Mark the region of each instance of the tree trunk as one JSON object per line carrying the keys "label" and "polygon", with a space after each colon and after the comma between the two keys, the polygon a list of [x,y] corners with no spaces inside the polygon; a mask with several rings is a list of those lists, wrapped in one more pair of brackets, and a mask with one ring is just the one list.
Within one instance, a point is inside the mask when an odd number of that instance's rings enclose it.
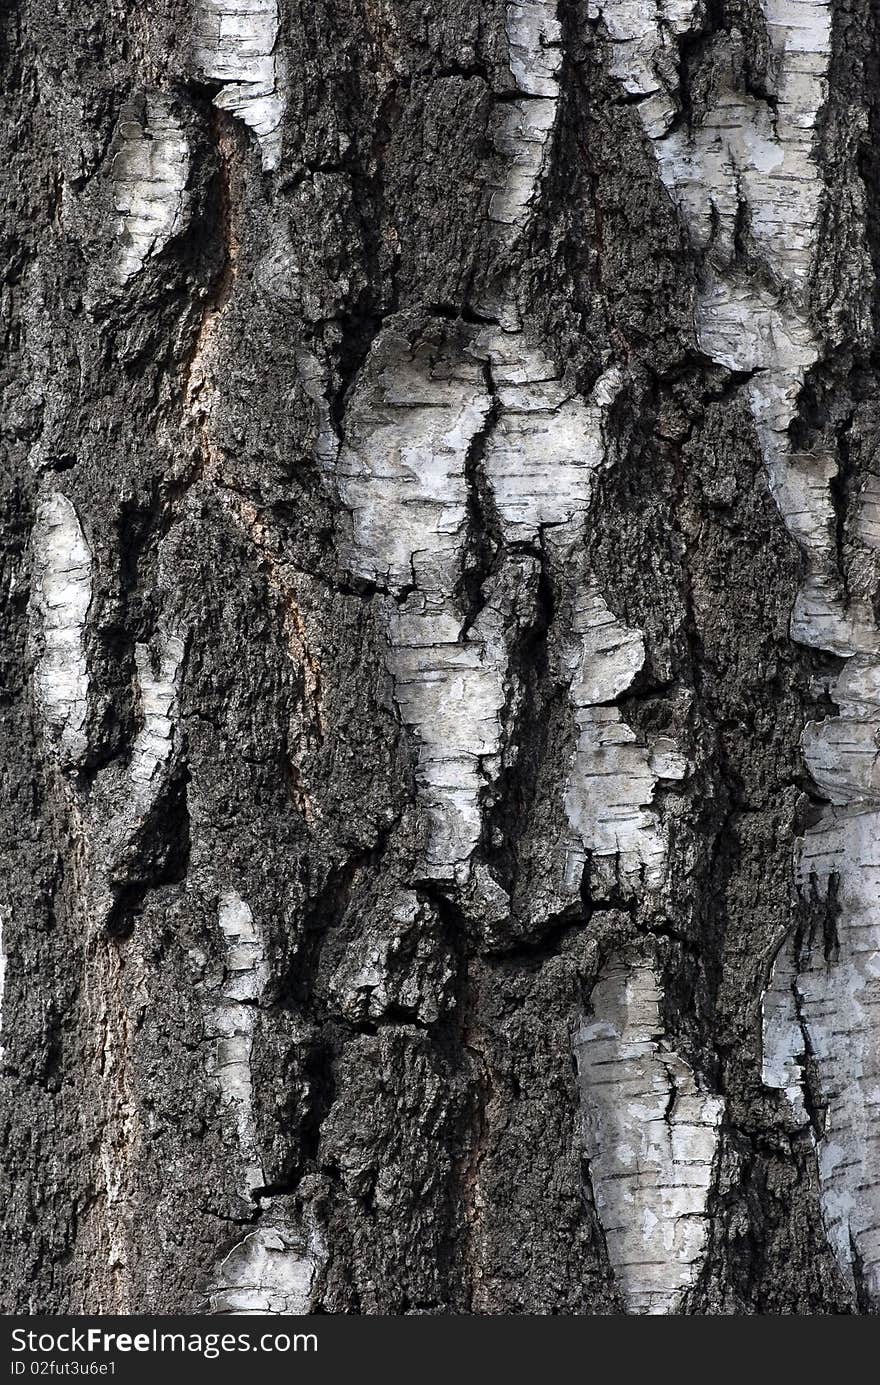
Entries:
{"label": "tree trunk", "polygon": [[880,43],[871,0],[318,0],[157,0],[149,6],[68,0],[11,0],[5,8],[4,383],[2,733],[3,1308],[18,1312],[629,1313],[872,1313],[880,1301],[880,493],[876,267],[880,256]]}

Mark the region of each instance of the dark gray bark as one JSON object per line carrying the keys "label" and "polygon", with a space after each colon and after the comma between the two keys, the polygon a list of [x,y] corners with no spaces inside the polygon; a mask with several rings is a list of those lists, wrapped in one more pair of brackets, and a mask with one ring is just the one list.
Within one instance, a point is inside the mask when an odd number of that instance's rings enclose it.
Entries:
{"label": "dark gray bark", "polygon": [[[877,949],[873,759],[879,702],[835,680],[875,675],[879,528],[872,530],[880,408],[877,368],[879,38],[869,0],[803,4],[806,39],[793,43],[780,0],[637,7],[465,0],[324,0],[312,6],[160,0],[150,6],[19,0],[4,7],[4,390],[2,636],[3,1280],[5,1311],[235,1311],[249,1293],[271,1310],[365,1313],[854,1313],[875,1311],[880,1284],[877,982],[858,958]],[[219,12],[258,16],[254,59],[209,37]],[[650,1174],[616,1178],[655,1115],[662,1147]],[[835,1141],[858,1170],[849,1182],[827,1162]],[[600,1086],[596,1042],[618,1087]],[[643,1081],[661,1112],[638,1116]]]}

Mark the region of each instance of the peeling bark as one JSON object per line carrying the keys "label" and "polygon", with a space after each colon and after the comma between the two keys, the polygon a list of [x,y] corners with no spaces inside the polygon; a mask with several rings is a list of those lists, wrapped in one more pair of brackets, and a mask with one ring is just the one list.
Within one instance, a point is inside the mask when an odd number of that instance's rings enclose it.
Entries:
{"label": "peeling bark", "polygon": [[57,737],[59,754],[66,764],[76,764],[86,752],[85,726],[88,701],[88,670],[84,650],[84,635],[91,598],[91,558],[74,508],[64,495],[56,491],[41,500],[34,532],[34,564],[37,574],[33,604],[35,636],[43,645],[35,660],[34,695],[51,736]]}
{"label": "peeling bark", "polygon": [[700,1091],[691,1070],[663,1040],[656,978],[650,965],[627,957],[608,966],[591,994],[591,1013],[575,1034],[590,1175],[611,1264],[629,1311],[663,1315],[678,1310],[683,1293],[697,1280],[708,1233],[707,1202],[712,1185],[724,1101]]}
{"label": "peeling bark", "polygon": [[117,276],[122,286],[141,270],[149,257],[162,251],[170,239],[182,229],[184,218],[184,198],[189,169],[188,146],[183,132],[175,120],[168,101],[150,92],[144,102],[143,122],[133,117],[121,119],[117,134],[122,143],[113,161],[114,206],[120,216],[118,229],[120,248]]}
{"label": "peeling bark", "polygon": [[277,0],[198,0],[195,16],[195,40],[196,62],[205,78],[220,81],[224,84],[214,100],[216,106],[238,117],[256,134],[261,150],[262,167],[267,171],[277,167],[280,154],[283,99],[279,91],[279,61],[276,55],[279,21]]}

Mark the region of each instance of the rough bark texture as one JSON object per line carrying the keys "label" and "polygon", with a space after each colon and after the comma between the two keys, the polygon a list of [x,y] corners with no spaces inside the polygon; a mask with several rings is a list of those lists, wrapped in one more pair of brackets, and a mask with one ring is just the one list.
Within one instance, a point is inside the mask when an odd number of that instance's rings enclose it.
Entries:
{"label": "rough bark texture", "polygon": [[2,629],[0,696],[4,1310],[32,1312],[663,1313],[873,1313],[880,1302],[880,637],[880,379],[876,354],[880,252],[880,35],[873,0],[321,0],[12,1],[4,6]]}

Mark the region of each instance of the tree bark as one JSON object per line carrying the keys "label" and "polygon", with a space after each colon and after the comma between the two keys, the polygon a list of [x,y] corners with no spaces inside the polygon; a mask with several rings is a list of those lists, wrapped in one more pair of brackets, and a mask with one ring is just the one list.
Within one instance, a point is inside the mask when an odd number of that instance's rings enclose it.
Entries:
{"label": "tree bark", "polygon": [[4,392],[2,686],[3,1307],[9,1312],[621,1313],[873,1313],[880,1301],[880,494],[876,271],[880,257],[880,37],[871,0],[318,0],[157,0],[149,6],[15,0],[4,8]]}

